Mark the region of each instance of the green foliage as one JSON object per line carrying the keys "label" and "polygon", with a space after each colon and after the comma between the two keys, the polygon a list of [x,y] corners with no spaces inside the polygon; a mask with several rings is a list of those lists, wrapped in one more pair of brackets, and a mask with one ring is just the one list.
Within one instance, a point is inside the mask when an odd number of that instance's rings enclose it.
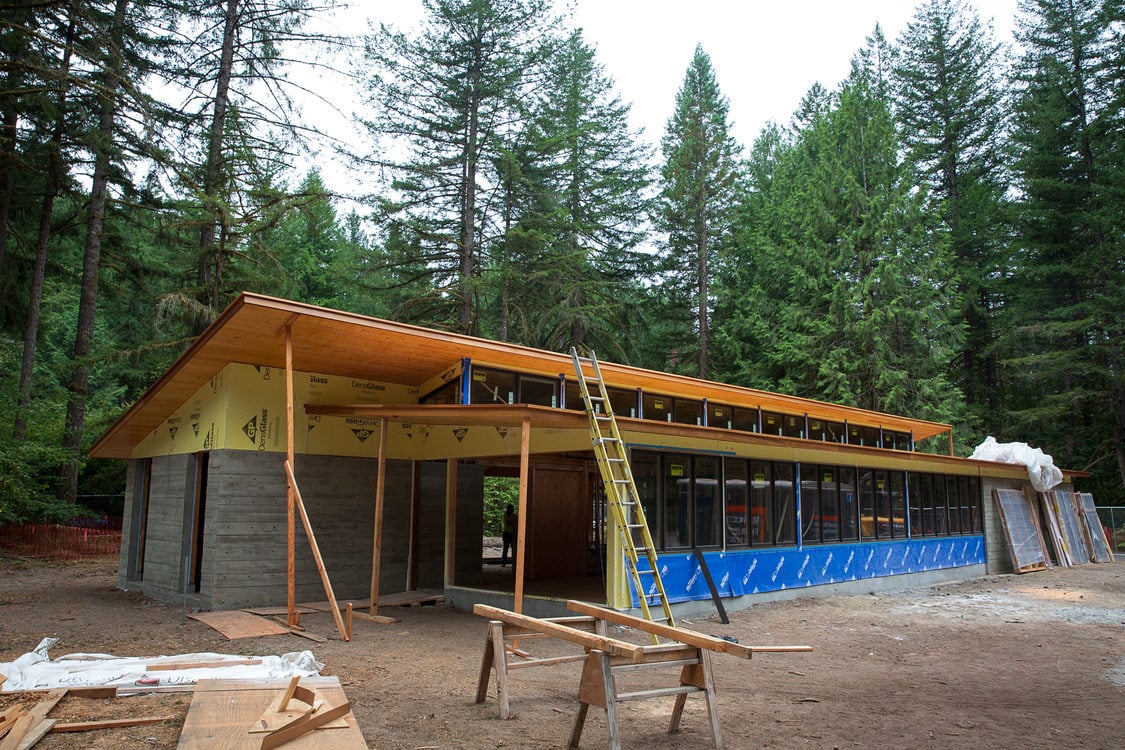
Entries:
{"label": "green foliage", "polygon": [[506,506],[510,504],[518,509],[519,482],[518,478],[508,477],[486,477],[484,487],[484,536],[500,536],[503,530],[503,519]]}
{"label": "green foliage", "polygon": [[1121,209],[1125,188],[1122,134],[1125,130],[1125,105],[1120,93],[1125,83],[1125,49],[1120,41],[1125,12],[1120,3],[1086,0],[1064,4],[1030,1],[1023,3],[1019,36],[1025,50],[1016,70],[1020,89],[1015,105],[1015,174],[1022,194],[1017,209],[1018,232],[1013,251],[1022,272],[1008,279],[1006,317],[1009,333],[1004,342],[1004,363],[1011,387],[1006,390],[1005,426],[1011,435],[1046,446],[1060,464],[1093,471],[1100,500],[1125,499],[1125,364],[1120,343],[1125,335],[1125,216]]}

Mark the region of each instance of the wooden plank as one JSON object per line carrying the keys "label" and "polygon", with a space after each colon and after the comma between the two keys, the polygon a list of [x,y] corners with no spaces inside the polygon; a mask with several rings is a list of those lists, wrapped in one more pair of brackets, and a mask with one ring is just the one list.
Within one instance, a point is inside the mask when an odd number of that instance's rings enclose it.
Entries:
{"label": "wooden plank", "polygon": [[189,618],[202,622],[232,640],[243,638],[283,634],[290,633],[288,628],[259,616],[239,610],[222,611],[204,612],[189,614]]}
{"label": "wooden plank", "polygon": [[371,601],[369,614],[373,617],[377,615],[379,593],[383,527],[384,502],[386,479],[386,460],[388,423],[387,419],[380,419],[380,424],[375,495],[374,533],[371,569],[370,596]]}
{"label": "wooden plank", "polygon": [[322,583],[331,605],[331,610],[340,636],[345,642],[349,640],[329,578],[309,519],[293,471],[292,465],[287,460],[284,465],[293,487],[296,507],[300,515]]}
{"label": "wooden plank", "polygon": [[293,349],[292,326],[287,324],[284,329],[287,409],[287,503],[286,508],[287,536],[287,620],[291,625],[298,622],[295,612],[295,508],[297,490],[292,468],[295,459],[293,445],[293,416],[292,412],[293,398]]}
{"label": "wooden plank", "polygon": [[527,541],[528,506],[529,464],[531,421],[529,416],[522,419],[519,474],[517,530],[515,544],[515,575],[514,608],[516,612],[522,612],[524,592],[524,584]]}
{"label": "wooden plank", "polygon": [[18,750],[19,746],[27,735],[39,721],[31,712],[19,715],[12,724],[10,729],[0,742],[0,750]]}
{"label": "wooden plank", "polygon": [[[806,645],[754,646],[746,646],[685,629],[652,622],[577,600],[569,600],[566,605],[570,610],[633,628],[678,642],[748,659],[756,652],[804,652],[813,651],[812,647]],[[649,647],[655,650],[661,647]]]}
{"label": "wooden plank", "polygon": [[640,661],[644,655],[644,647],[591,633],[541,619],[482,604],[476,604],[473,610],[476,615],[520,626],[589,648],[600,650],[613,655],[626,657],[634,661]]}
{"label": "wooden plank", "polygon": [[80,732],[129,727],[160,723],[179,720],[177,714],[157,717],[141,717],[121,719],[108,719],[83,722],[63,723],[57,723],[51,728],[51,733]]}
{"label": "wooden plank", "polygon": [[58,719],[46,718],[41,720],[32,728],[27,732],[18,747],[18,750],[29,750],[42,739],[45,735],[49,733],[58,722]]}
{"label": "wooden plank", "polygon": [[[253,735],[248,731],[288,683],[284,678],[259,682],[244,680],[201,680],[197,686],[183,728],[177,750],[259,750],[263,735]],[[316,731],[297,738],[284,746],[288,750],[366,750],[367,746],[353,714],[349,711],[343,718],[348,727],[329,731]],[[302,686],[313,687],[333,706],[348,702],[337,677],[317,677],[301,679]]]}
{"label": "wooden plank", "polygon": [[444,597],[443,592],[430,589],[416,590],[393,593],[379,596],[378,602],[380,606],[411,606],[426,603],[444,603]]}
{"label": "wooden plank", "polygon": [[260,746],[261,750],[270,750],[293,741],[349,713],[351,709],[349,702],[345,701],[343,704],[308,715],[283,728],[271,733],[264,738]]}

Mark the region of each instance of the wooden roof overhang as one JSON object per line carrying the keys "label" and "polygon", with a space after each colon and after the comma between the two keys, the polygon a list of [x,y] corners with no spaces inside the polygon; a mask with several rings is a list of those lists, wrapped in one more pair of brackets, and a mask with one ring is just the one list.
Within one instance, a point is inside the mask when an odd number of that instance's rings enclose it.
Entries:
{"label": "wooden roof overhang", "polygon": [[[285,369],[285,329],[291,330],[294,370],[420,386],[468,357],[475,363],[553,377],[573,373],[569,355],[395,322],[244,292],[221,314],[93,446],[89,455],[101,458],[131,458],[133,448],[229,363],[240,363]],[[916,441],[951,431],[950,425],[914,419],[605,362],[600,365],[605,380],[610,387],[641,388],[647,392],[786,413],[911,433]]]}

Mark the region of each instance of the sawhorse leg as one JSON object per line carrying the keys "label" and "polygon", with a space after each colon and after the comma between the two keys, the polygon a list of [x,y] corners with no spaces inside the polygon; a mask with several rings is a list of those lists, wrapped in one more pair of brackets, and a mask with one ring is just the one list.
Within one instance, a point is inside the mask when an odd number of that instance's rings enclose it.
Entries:
{"label": "sawhorse leg", "polygon": [[475,703],[480,704],[486,701],[491,672],[495,672],[500,715],[501,720],[507,720],[510,716],[507,662],[503,629],[503,622],[497,621],[490,621],[478,682],[478,686]]}
{"label": "sawhorse leg", "polygon": [[[710,653],[706,650],[700,648],[699,655],[699,663],[682,666],[680,680],[681,687],[689,685],[699,688],[703,691],[714,744],[716,750],[722,750],[721,731],[718,716],[718,711],[712,674]],[[678,694],[676,699],[668,731],[669,735],[678,732],[687,694]]]}
{"label": "sawhorse leg", "polygon": [[622,750],[616,710],[616,691],[612,674],[609,654],[594,649],[589,652],[584,667],[579,692],[579,708],[568,744],[569,749],[578,748],[589,706],[594,705],[602,708],[606,711],[607,729],[610,750]]}

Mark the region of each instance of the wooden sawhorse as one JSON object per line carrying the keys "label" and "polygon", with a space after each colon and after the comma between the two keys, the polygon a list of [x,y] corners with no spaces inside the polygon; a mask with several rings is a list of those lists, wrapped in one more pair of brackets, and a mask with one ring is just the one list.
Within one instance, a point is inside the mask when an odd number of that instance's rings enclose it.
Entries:
{"label": "wooden sawhorse", "polygon": [[[579,690],[579,708],[567,747],[578,748],[588,709],[592,705],[605,709],[610,750],[620,750],[622,746],[618,726],[616,704],[620,702],[672,696],[676,697],[668,730],[669,734],[677,733],[688,693],[702,692],[706,707],[715,750],[721,750],[722,742],[709,652],[705,649],[680,643],[644,646],[645,658],[639,663],[629,662],[601,651],[591,650],[586,659]],[[679,666],[680,670],[679,685],[670,687],[624,692],[618,691],[617,676],[623,673],[664,668],[673,668]]]}
{"label": "wooden sawhorse", "polygon": [[[583,616],[552,618],[535,618],[478,604],[474,608],[474,613],[491,617],[481,664],[475,703],[479,704],[486,701],[491,674],[495,672],[500,719],[510,719],[509,682],[509,671],[525,668],[547,666],[586,660],[586,651],[597,648],[636,662],[642,654],[642,647],[607,637],[605,623],[591,616]],[[533,658],[518,651],[513,652],[508,646],[509,642],[535,639],[554,638],[570,642],[584,647],[583,653],[545,658]],[[523,657],[523,661],[509,661],[509,653],[515,653]]]}
{"label": "wooden sawhorse", "polygon": [[[642,619],[572,599],[566,606],[582,615],[578,617],[540,619],[481,604],[474,606],[474,613],[491,619],[479,676],[476,703],[485,702],[491,674],[496,674],[501,719],[510,717],[508,674],[513,669],[584,660],[584,666],[579,689],[579,707],[568,745],[577,749],[590,704],[606,710],[609,750],[622,750],[616,706],[619,702],[671,696],[676,697],[668,732],[678,731],[687,695],[701,692],[706,703],[712,737],[717,750],[722,747],[710,652],[717,651],[748,659],[756,652],[812,651],[810,646],[746,646],[722,639]],[[557,638],[582,646],[586,654],[553,657],[509,663],[507,641],[544,637]],[[632,691],[618,691],[617,676],[645,670],[680,667],[678,685]],[[606,637],[609,622],[630,627],[669,642],[643,646]]]}

